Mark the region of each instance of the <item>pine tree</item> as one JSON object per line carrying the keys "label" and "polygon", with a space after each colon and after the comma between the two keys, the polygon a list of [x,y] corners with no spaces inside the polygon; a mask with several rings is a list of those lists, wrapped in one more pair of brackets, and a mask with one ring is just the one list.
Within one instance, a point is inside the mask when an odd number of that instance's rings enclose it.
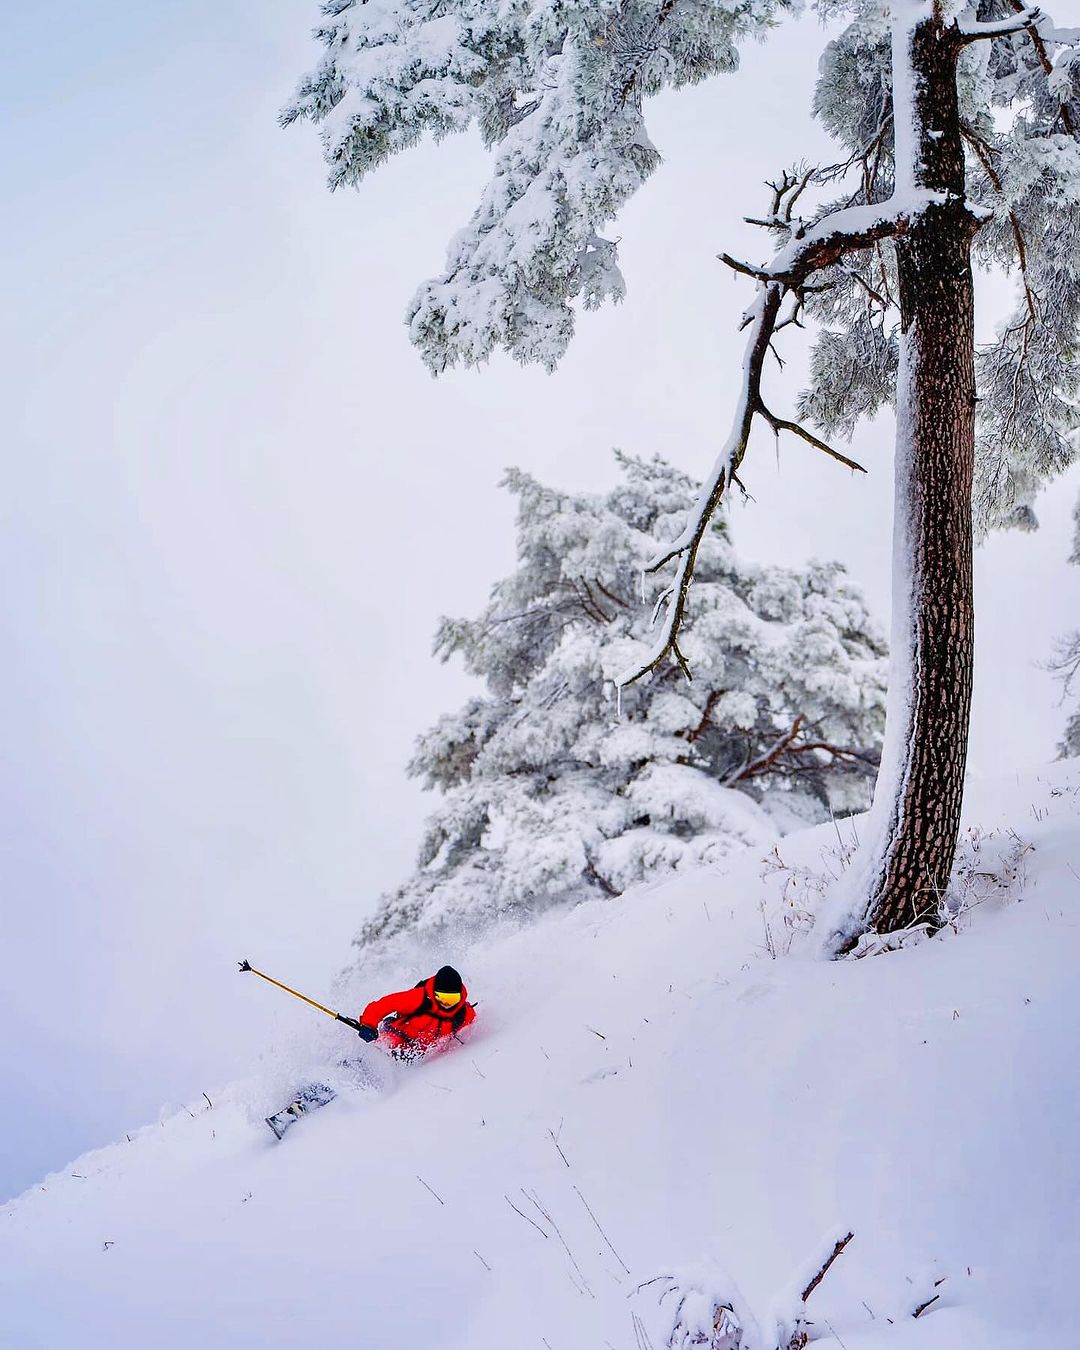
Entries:
{"label": "pine tree", "polygon": [[443,661],[459,656],[485,689],[420,737],[409,771],[442,796],[426,827],[415,875],[385,899],[364,936],[369,939],[424,925],[541,909],[556,903],[618,894],[631,884],[720,857],[741,844],[770,844],[786,829],[866,808],[884,717],[885,645],[840,565],[813,563],[802,572],[753,565],[738,557],[721,516],[714,520],[700,549],[693,616],[684,639],[697,673],[692,683],[675,667],[624,692],[621,710],[612,698],[611,672],[647,651],[649,618],[634,591],[642,564],[694,504],[693,483],[669,463],[617,455],[622,481],[605,496],[561,493],[514,469],[505,480],[517,500],[517,568],[494,588],[490,602],[475,620],[443,620],[434,647]]}
{"label": "pine tree", "polygon": [[[849,432],[860,416],[894,402],[897,416],[894,604],[889,722],[870,831],[855,886],[829,920],[828,950],[847,951],[862,932],[938,923],[955,853],[965,770],[973,661],[973,497],[979,526],[1033,526],[1035,490],[1075,454],[1080,269],[1080,29],[1065,30],[1018,0],[816,0],[818,13],[849,25],[825,46],[814,110],[844,148],[838,164],[783,175],[762,222],[780,247],[762,266],[724,258],[757,285],[733,427],[684,529],[650,561],[650,570],[676,569],[662,591],[660,640],[640,662],[618,673],[624,684],[686,657],[680,644],[694,569],[714,511],[739,473],[756,418],[851,463],[803,425],[773,413],[762,391],[763,365],[778,332],[808,314],[823,325],[802,410],[826,434]],[[432,368],[479,361],[501,346],[520,359],[555,363],[572,334],[574,298],[589,306],[623,292],[613,245],[597,233],[657,164],[640,112],[644,95],[734,66],[736,39],[767,28],[787,6],[756,0],[688,4],[578,1],[532,9],[453,2],[434,16],[404,0],[373,10],[349,0],[329,0],[323,63],[302,85],[284,120],[306,117],[320,124],[333,184],[349,182],[429,129],[438,136],[476,119],[496,151],[493,176],[469,227],[454,241],[445,275],[421,289],[411,311],[412,336]],[[972,252],[980,263],[1019,276],[1017,313],[985,350],[975,351]]]}

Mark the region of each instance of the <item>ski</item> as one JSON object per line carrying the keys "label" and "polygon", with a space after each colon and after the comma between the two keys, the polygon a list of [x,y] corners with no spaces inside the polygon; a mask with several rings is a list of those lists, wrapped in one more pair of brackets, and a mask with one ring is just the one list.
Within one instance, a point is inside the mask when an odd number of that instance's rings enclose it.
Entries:
{"label": "ski", "polygon": [[318,1109],[334,1100],[337,1094],[331,1087],[322,1083],[313,1083],[302,1087],[293,1102],[278,1112],[264,1119],[266,1123],[280,1142],[289,1127],[310,1111]]}

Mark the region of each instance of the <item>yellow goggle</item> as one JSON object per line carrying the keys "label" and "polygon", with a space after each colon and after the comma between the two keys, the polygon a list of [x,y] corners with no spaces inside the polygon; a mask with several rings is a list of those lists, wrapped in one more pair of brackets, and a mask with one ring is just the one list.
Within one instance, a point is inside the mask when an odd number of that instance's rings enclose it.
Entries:
{"label": "yellow goggle", "polygon": [[443,1008],[451,1008],[457,1005],[461,1000],[462,996],[460,992],[446,993],[436,991],[434,994],[435,1001]]}

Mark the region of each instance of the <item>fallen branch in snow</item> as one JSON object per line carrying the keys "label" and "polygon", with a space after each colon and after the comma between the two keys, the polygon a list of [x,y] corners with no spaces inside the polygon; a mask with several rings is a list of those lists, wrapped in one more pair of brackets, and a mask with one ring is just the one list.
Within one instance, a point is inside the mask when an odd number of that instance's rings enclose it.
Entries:
{"label": "fallen branch in snow", "polygon": [[846,1235],[835,1242],[833,1249],[820,1268],[800,1295],[801,1301],[805,1304],[811,1295],[821,1282],[833,1264],[843,1252],[854,1236],[854,1231],[849,1231]]}
{"label": "fallen branch in snow", "polygon": [[[936,1293],[920,1302],[912,1311],[912,1318],[917,1319],[942,1296],[938,1293]],[[947,1277],[943,1276],[934,1281],[933,1288],[938,1289],[945,1281]]]}

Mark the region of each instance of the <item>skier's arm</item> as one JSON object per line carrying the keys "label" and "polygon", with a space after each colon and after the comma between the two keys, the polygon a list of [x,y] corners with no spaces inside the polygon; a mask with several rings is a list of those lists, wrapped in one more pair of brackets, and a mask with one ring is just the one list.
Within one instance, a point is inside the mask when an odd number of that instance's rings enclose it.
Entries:
{"label": "skier's arm", "polygon": [[379,1023],[388,1016],[412,1013],[417,1012],[424,1000],[423,990],[410,989],[392,993],[371,1002],[365,1007],[359,1018],[362,1025],[377,1030]]}

